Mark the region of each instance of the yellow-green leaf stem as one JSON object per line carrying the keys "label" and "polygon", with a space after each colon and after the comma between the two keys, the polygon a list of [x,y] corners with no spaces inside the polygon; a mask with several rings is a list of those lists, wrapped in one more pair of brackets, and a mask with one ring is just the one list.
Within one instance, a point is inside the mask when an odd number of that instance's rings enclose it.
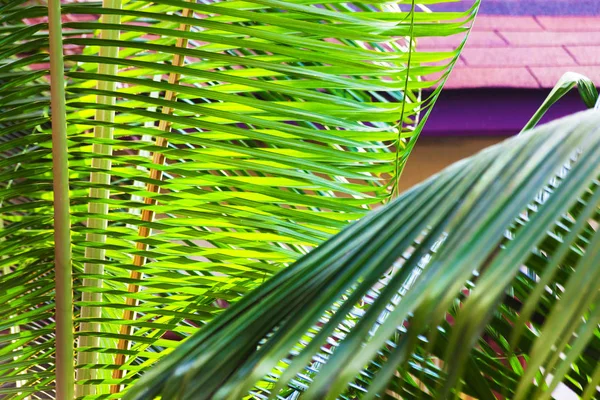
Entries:
{"label": "yellow-green leaf stem", "polygon": [[[90,189],[90,198],[108,199],[110,195],[110,190],[97,186],[101,185],[105,187],[110,184],[111,159],[103,156],[112,154],[112,146],[100,143],[93,143],[93,153],[102,156],[92,159],[92,168],[96,171],[91,173],[90,178],[92,185]],[[104,266],[102,262],[106,256],[106,249],[96,246],[90,246],[85,248],[85,257],[87,261],[84,266],[84,274],[99,276],[104,273]],[[108,220],[104,217],[109,213],[108,202],[89,202],[88,211],[91,216],[87,222],[87,227],[91,229],[105,231],[108,225]],[[98,364],[99,354],[95,351],[80,351],[77,356],[77,365],[87,364],[91,365]],[[88,347],[97,349],[100,345],[100,336],[79,336],[78,347],[83,348]],[[92,306],[81,306],[81,318],[100,318],[102,314],[102,307]],[[113,128],[105,125],[97,125],[94,130],[94,137],[98,139],[113,139]],[[77,380],[80,381],[97,378],[97,368],[77,368]],[[94,120],[106,122],[114,122],[115,112],[111,110],[97,109]],[[101,292],[84,291],[82,297],[83,302],[101,303],[103,297]],[[100,50],[99,56],[118,58],[119,48],[115,46],[102,46]],[[118,64],[99,64],[98,69],[99,74],[116,75],[118,70]],[[106,235],[102,233],[89,232],[86,237],[87,242],[94,243],[106,243]],[[77,385],[77,396],[96,394],[96,385]],[[80,332],[100,332],[100,324],[92,322],[85,322],[80,324]],[[99,90],[117,91],[117,82],[99,80],[97,86]],[[119,30],[101,30],[100,35],[101,39],[118,40],[120,35]],[[115,105],[117,99],[113,96],[97,95],[97,104]],[[102,280],[94,278],[84,278],[83,287],[102,287]],[[120,23],[120,15],[116,14],[102,16],[102,23],[115,24]],[[103,7],[115,9],[121,9],[121,0],[104,0]]]}

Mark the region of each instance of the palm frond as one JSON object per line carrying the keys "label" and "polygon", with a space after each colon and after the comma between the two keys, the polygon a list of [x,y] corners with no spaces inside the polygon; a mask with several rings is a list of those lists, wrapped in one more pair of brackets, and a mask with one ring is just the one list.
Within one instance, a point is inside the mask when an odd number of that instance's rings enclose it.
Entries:
{"label": "palm frond", "polygon": [[0,255],[1,270],[0,295],[2,302],[0,347],[0,397],[23,398],[34,393],[53,393],[55,345],[53,311],[55,304],[52,190],[52,169],[50,119],[47,110],[50,104],[49,85],[45,77],[49,75],[48,54],[42,50],[48,48],[47,24],[40,22],[26,26],[14,14],[18,13],[19,2],[3,5],[1,17],[0,84],[0,143],[2,154],[0,161],[0,202],[1,206]]}
{"label": "palm frond", "polygon": [[[408,34],[407,20],[417,13],[392,6],[309,5],[279,2],[260,2],[244,5],[221,3],[201,4],[167,0],[158,2],[131,2],[120,12],[122,24],[70,23],[64,25],[72,29],[117,29],[123,33],[120,41],[91,38],[67,39],[65,43],[82,46],[119,46],[121,55],[119,59],[85,54],[65,58],[78,63],[67,75],[74,80],[68,91],[73,94],[71,123],[83,129],[98,124],[115,129],[113,141],[74,134],[74,157],[78,147],[100,143],[114,147],[112,176],[123,183],[112,188],[106,235],[113,247],[106,253],[115,265],[105,269],[103,291],[129,300],[103,302],[103,309],[124,310],[125,328],[117,336],[105,328],[104,335],[121,340],[115,353],[123,355],[114,366],[100,365],[96,367],[129,371],[112,377],[128,384],[164,351],[168,351],[220,310],[219,301],[232,302],[338,230],[390,195],[386,182],[395,172],[396,147],[404,157],[403,144],[414,133],[403,126],[415,125],[416,112],[427,105],[415,92],[433,83],[420,83],[418,66],[432,59],[401,47],[413,41],[395,37]],[[85,119],[86,112],[102,108],[118,113],[113,124]],[[473,9],[456,22],[438,25],[448,34],[464,32],[473,15]],[[94,64],[119,64],[120,72],[115,76],[94,73]],[[90,81],[118,82],[119,92],[88,87]],[[156,220],[136,221],[128,212],[133,208],[157,215]],[[99,105],[93,98],[98,95],[118,97],[116,106]],[[180,83],[154,80],[156,74],[180,74]],[[141,125],[147,120],[168,121],[169,130]],[[149,237],[123,228],[128,223],[156,233]],[[145,150],[161,156],[166,162],[141,158],[138,153]],[[168,147],[138,141],[142,135],[151,136]],[[75,246],[104,246],[75,238]],[[71,13],[90,12],[83,6],[68,7]],[[413,73],[406,67],[409,56],[416,59]],[[118,12],[105,8],[93,11],[103,15]],[[135,205],[130,198],[134,194],[146,200]],[[186,39],[188,46],[172,46],[180,38]],[[145,182],[146,191],[132,185],[135,181]],[[122,322],[102,318],[104,326]],[[147,171],[160,171],[164,180],[151,175]],[[182,65],[167,62],[176,56],[182,61]],[[177,99],[169,99],[166,93],[176,93]],[[164,95],[152,98],[153,91]],[[177,29],[184,24],[192,29]],[[192,10],[188,17],[183,10]]]}
{"label": "palm frond", "polygon": [[566,72],[559,80],[542,104],[522,130],[522,132],[534,128],[550,108],[564,96],[568,93],[576,86],[582,100],[587,108],[593,108],[599,100],[598,92],[594,83],[587,77],[581,74],[573,72]]}
{"label": "palm frond", "polygon": [[599,376],[597,362],[599,341],[600,224],[600,114],[592,110],[559,120],[506,141],[454,165],[342,231],[225,311],[146,373],[126,395],[125,399],[151,399],[158,395],[170,399],[278,398],[295,399],[447,398],[464,394],[480,399],[549,399],[559,384],[584,399],[596,398]]}
{"label": "palm frond", "polygon": [[[119,9],[113,1],[63,4],[69,163],[76,336],[80,395],[104,396],[134,382],[143,371],[240,298],[378,204],[387,201],[395,190],[394,183],[462,46],[451,52],[423,52],[414,44],[417,37],[458,35],[466,37],[480,1],[462,13],[436,13],[412,1],[332,3],[272,0],[205,2],[130,0]],[[0,395],[40,397],[54,395],[54,247],[52,237],[52,165],[49,117],[47,6],[15,1],[0,8],[3,63],[0,67],[3,146],[2,182],[11,182],[2,192],[3,271],[0,284],[5,294],[6,335],[2,334],[0,356],[11,362],[0,365]],[[432,88],[432,96],[423,97],[420,90]],[[431,9],[440,1],[422,1]]]}

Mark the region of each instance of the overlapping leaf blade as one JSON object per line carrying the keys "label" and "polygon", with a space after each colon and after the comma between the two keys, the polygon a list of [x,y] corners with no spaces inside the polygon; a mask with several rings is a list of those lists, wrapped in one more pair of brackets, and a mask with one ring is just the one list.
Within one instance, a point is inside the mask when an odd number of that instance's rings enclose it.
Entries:
{"label": "overlapping leaf blade", "polygon": [[[66,44],[89,46],[120,46],[120,59],[102,59],[87,53],[66,58],[79,64],[68,74],[74,81],[68,92],[77,97],[69,105],[78,111],[71,116],[71,124],[85,128],[105,122],[85,120],[86,113],[98,107],[94,95],[118,96],[117,106],[104,107],[116,111],[114,140],[101,142],[114,146],[112,177],[121,184],[111,188],[108,239],[112,246],[107,254],[119,264],[107,265],[104,292],[136,299],[138,316],[128,337],[133,347],[125,353],[141,355],[126,359],[124,383],[136,378],[139,362],[151,363],[162,352],[178,345],[172,338],[184,337],[221,310],[220,303],[235,301],[286,265],[389,196],[388,180],[398,174],[396,159],[406,155],[404,147],[413,133],[416,112],[427,107],[433,99],[421,99],[415,91],[437,83],[419,81],[418,75],[445,70],[456,54],[431,54],[419,52],[401,36],[412,34],[464,34],[476,10],[453,16],[456,20],[441,24],[430,16],[422,23],[408,5],[345,4],[311,5],[288,2],[214,3],[201,4],[167,0],[153,3],[129,2],[123,11],[96,10],[100,14],[119,12],[124,22],[117,26],[89,23],[66,23],[70,29],[120,29],[121,41],[113,42],[95,38],[67,39]],[[126,294],[122,284],[138,284],[127,276],[127,268],[143,273],[141,293]],[[93,72],[94,63],[117,63],[121,67],[118,76],[103,76]],[[90,154],[79,150],[99,140],[74,133],[73,156]],[[103,92],[87,85],[94,80],[119,82],[118,93]],[[130,214],[129,209],[151,210],[157,214],[156,222],[141,222]],[[149,227],[156,233],[146,240],[127,230],[124,225]],[[139,155],[144,151],[164,154],[168,162],[163,167]],[[143,122],[168,119],[172,129],[163,132]],[[138,139],[145,137],[160,138],[170,143],[164,150]],[[178,86],[155,78],[173,73],[182,74]],[[160,186],[160,193],[152,193],[133,184],[137,181]],[[153,168],[164,172],[164,182],[148,180],[148,173]],[[126,256],[145,256],[148,262],[141,267],[132,264]],[[102,303],[104,310],[123,308],[123,300]],[[168,64],[174,53],[185,58],[181,67]],[[157,204],[145,205],[131,200],[136,197],[156,199]],[[180,36],[189,40],[187,48],[172,45]],[[132,249],[132,243],[146,242],[150,247],[142,251]],[[84,6],[68,7],[70,13],[90,12]],[[76,246],[104,246],[76,239]],[[177,101],[163,98],[169,90],[177,94]],[[446,65],[426,67],[425,63],[445,60]],[[178,11],[188,8],[194,12],[187,18]],[[120,324],[103,318],[101,324]],[[187,25],[190,32],[174,29]],[[74,198],[86,204],[88,198]],[[170,116],[160,111],[169,108]]]}
{"label": "overlapping leaf blade", "polygon": [[[104,395],[134,381],[145,369],[246,293],[390,196],[396,179],[425,119],[417,117],[428,112],[460,50],[446,53],[420,51],[413,41],[416,37],[458,35],[464,38],[476,12],[478,1],[465,13],[434,13],[409,1],[341,3],[262,1],[189,2],[177,0],[124,1],[122,9],[93,2],[64,2],[71,183],[77,337],[100,337],[97,346],[81,346],[77,352],[98,355],[77,369],[93,371],[78,382],[83,394]],[[51,395],[53,378],[51,186],[47,71],[45,6],[14,2],[2,8],[4,54],[2,97],[5,145],[3,172],[9,185],[3,189],[3,236],[11,246],[3,246],[2,286],[10,335],[3,335],[2,356],[11,363],[2,364],[2,393],[17,397]],[[110,185],[95,182],[92,173],[110,175]],[[99,54],[99,48],[119,48],[117,57]],[[118,65],[117,74],[106,74],[99,65]],[[98,127],[114,132],[112,137],[93,136]],[[81,309],[102,309],[99,316],[80,315]],[[90,249],[104,249],[104,258],[90,258]],[[108,213],[100,213],[89,204],[108,204]],[[90,220],[108,220],[106,228],[92,227]],[[102,274],[86,269],[85,265],[104,265]],[[101,32],[120,32],[119,39],[107,39]],[[431,97],[423,98],[420,89],[435,88]],[[155,220],[142,220],[144,211],[157,214]],[[162,154],[167,162],[156,163],[151,155]],[[106,200],[93,194],[105,190],[111,191]],[[138,228],[153,230],[151,236],[140,235]],[[107,22],[107,16],[120,16],[120,22]],[[156,179],[151,171],[162,171],[163,179]],[[110,377],[117,370],[126,370],[126,375]],[[101,301],[93,300],[92,293],[101,293]],[[114,356],[125,356],[125,366]],[[423,1],[433,8],[438,1]],[[124,335],[121,326],[131,327]]]}
{"label": "overlapping leaf blade", "polygon": [[456,164],[339,233],[237,303],[188,340],[147,374],[127,394],[127,399],[168,398],[172,399],[261,398],[373,398],[380,394],[390,398],[442,398],[463,393],[480,399],[513,398],[550,398],[558,384],[583,398],[594,398],[597,384],[598,309],[600,189],[599,185],[600,115],[594,110],[568,117],[507,141]]}

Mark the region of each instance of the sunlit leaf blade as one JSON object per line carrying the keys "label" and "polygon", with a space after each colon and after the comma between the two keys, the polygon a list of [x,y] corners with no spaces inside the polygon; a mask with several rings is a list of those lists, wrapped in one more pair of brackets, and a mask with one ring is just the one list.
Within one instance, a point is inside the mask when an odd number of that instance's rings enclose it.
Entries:
{"label": "sunlit leaf blade", "polygon": [[[273,0],[207,2],[124,0],[122,9],[97,2],[64,1],[63,12],[67,92],[75,297],[74,312],[77,343],[94,343],[80,338],[100,338],[97,346],[79,346],[77,358],[95,361],[79,364],[78,385],[89,398],[105,396],[134,382],[144,371],[219,314],[288,265],[373,208],[391,199],[398,177],[429,112],[463,45],[451,52],[421,51],[416,38],[455,35],[464,41],[477,11],[479,0],[469,0],[465,13],[435,13],[436,1],[352,2],[279,1]],[[9,398],[52,398],[54,381],[52,187],[46,7],[44,2],[14,1],[0,7],[0,99],[1,249],[0,294],[3,300],[0,354],[0,395]],[[91,177],[93,173],[110,175],[110,184],[100,184]],[[94,130],[111,130],[113,137],[94,137]],[[118,57],[107,56],[100,48],[118,48]],[[102,274],[84,268],[89,265],[103,265]],[[109,198],[96,197],[95,192],[110,191]],[[106,221],[106,228],[89,224],[93,221]],[[143,213],[155,213],[153,220],[143,220]],[[94,317],[80,310],[101,310]],[[155,163],[156,154],[164,156],[166,162]],[[118,39],[102,33],[119,32]],[[163,179],[157,179],[152,171],[160,171]],[[141,236],[139,228],[153,233]],[[105,253],[104,259],[88,256]],[[113,65],[117,73],[105,73]],[[431,88],[429,97],[420,91]]]}
{"label": "sunlit leaf blade", "polygon": [[[104,338],[124,339],[111,331],[126,308],[137,312],[127,337],[131,350],[112,350],[127,355],[123,383],[131,382],[148,366],[215,315],[318,244],[389,197],[393,189],[388,186],[401,167],[397,160],[407,156],[406,143],[417,135],[417,113],[429,108],[437,93],[425,100],[418,91],[438,85],[436,80],[425,81],[420,76],[448,70],[459,53],[424,53],[403,36],[464,35],[477,9],[438,18],[416,7],[412,13],[410,4],[296,4],[292,2],[259,2],[191,3],[167,0],[151,4],[141,1],[127,3],[124,10],[96,9],[100,16],[116,12],[123,16],[120,26],[77,21],[65,25],[71,29],[120,29],[121,40],[112,41],[90,37],[67,39],[66,44],[86,47],[83,53],[65,57],[76,64],[69,72],[72,114],[74,170],[84,174],[90,171],[85,157],[104,157],[89,153],[89,146],[100,141],[78,132],[103,123],[88,119],[92,112],[102,107],[116,112],[113,140],[101,143],[113,146],[111,173],[118,186],[112,185],[106,234],[108,246],[81,240],[88,229],[75,227],[74,246],[105,246],[110,262],[106,263],[103,292],[116,297],[101,304],[77,304],[103,307],[104,312],[117,316],[117,321],[103,318]],[[99,58],[94,53],[97,46],[120,46],[120,59]],[[120,70],[116,76],[99,75],[93,66],[97,63],[117,64]],[[101,91],[89,84],[98,81],[118,82],[118,92]],[[131,210],[153,211],[157,220],[141,223]],[[96,95],[113,96],[119,100],[115,106],[98,105]],[[166,158],[166,166],[158,165],[142,154],[161,152]],[[149,239],[140,238],[132,226],[150,227],[154,233]],[[148,170],[160,169],[165,177],[163,182],[148,179]],[[170,121],[171,132],[160,131],[157,124],[146,123],[162,119]],[[68,6],[68,11],[76,16],[90,11],[83,6]],[[161,193],[152,193],[134,182],[159,185]],[[165,76],[174,73],[182,74],[179,86],[166,81]],[[175,54],[185,58],[181,68],[169,63]],[[153,142],[157,137],[170,143],[167,149],[158,148]],[[131,261],[136,254],[148,260],[141,268]],[[172,46],[180,36],[188,40],[187,48]],[[144,288],[138,293],[128,294],[125,290],[139,283]],[[84,195],[88,182],[72,182]],[[135,241],[150,246],[142,251],[133,249]],[[168,90],[177,93],[177,100],[164,99]],[[124,306],[125,297],[134,299],[138,306]],[[90,199],[76,195],[73,202],[84,204]],[[187,18],[180,13],[187,6],[194,12]],[[143,204],[143,198],[155,199],[157,204]],[[143,274],[139,281],[128,270]],[[188,24],[189,32],[174,30]],[[76,218],[90,217],[78,211]],[[97,366],[109,370],[117,366]]]}
{"label": "sunlit leaf blade", "polygon": [[446,398],[463,394],[480,399],[510,399],[552,398],[555,387],[592,399],[597,383],[597,362],[600,315],[598,308],[600,273],[600,165],[600,113],[590,111],[570,116],[508,140],[452,166],[339,233],[271,279],[205,326],[149,371],[127,393],[125,399],[209,399],[244,398],[371,399],[384,394],[388,398]]}

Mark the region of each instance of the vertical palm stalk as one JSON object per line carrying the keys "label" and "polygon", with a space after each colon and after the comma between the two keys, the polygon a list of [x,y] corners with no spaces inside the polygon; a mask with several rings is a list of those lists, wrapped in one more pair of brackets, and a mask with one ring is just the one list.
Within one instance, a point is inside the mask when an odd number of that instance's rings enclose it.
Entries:
{"label": "vertical palm stalk", "polygon": [[[134,320],[134,314],[133,307],[137,304],[137,300],[133,297],[127,297],[126,302],[128,308],[124,310],[123,321]],[[140,217],[142,222],[149,222],[153,221],[155,215],[154,211],[149,208],[144,208]],[[144,225],[140,225],[138,229],[138,236],[141,238],[149,237],[152,229]],[[165,155],[159,152],[155,152],[153,156],[153,165],[163,165],[165,161]],[[158,169],[154,168],[150,170],[150,177],[153,182],[162,180],[162,171]],[[146,262],[146,257],[136,253],[133,263],[136,267],[143,266]],[[179,54],[175,54],[173,60],[172,65],[180,67],[184,64],[185,56]],[[180,78],[180,74],[171,71],[168,80],[169,84],[175,85],[179,83]],[[132,325],[124,324],[120,330],[120,334],[124,337],[131,336]],[[159,130],[167,132],[171,129],[171,123],[164,119],[159,122]],[[124,352],[117,354],[115,360],[116,366],[122,366],[126,360],[126,356]],[[117,346],[120,351],[128,350],[129,342],[127,339],[120,339]],[[153,183],[148,183],[145,189],[151,193],[158,193],[160,189],[159,186]],[[157,137],[155,144],[156,146],[166,148],[168,145],[168,140],[162,137]],[[177,37],[176,47],[182,48],[187,47],[188,42],[187,38]],[[177,93],[170,90],[165,92],[165,100],[172,101],[176,99]],[[138,270],[133,270],[130,275],[131,279],[137,281],[141,280],[141,272]],[[140,254],[147,250],[148,246],[146,243],[138,242],[136,248]],[[121,379],[124,373],[124,369],[115,369],[113,373],[113,379]],[[139,285],[135,284],[128,284],[128,293],[135,293],[139,291]],[[156,200],[148,196],[145,200],[145,204],[150,205],[156,204]],[[180,24],[179,31],[188,31],[191,27],[187,24]],[[173,110],[169,107],[163,107],[162,113],[169,116]],[[111,393],[118,393],[121,385],[117,384],[111,387]],[[183,9],[183,17],[189,17],[192,13],[192,9]]]}
{"label": "vertical palm stalk", "polygon": [[[108,199],[111,191],[107,188],[110,183],[111,162],[106,156],[112,155],[112,146],[106,144],[94,143],[92,152],[100,157],[92,159],[92,168],[97,171],[91,173],[90,181],[93,185],[90,190],[90,198]],[[87,208],[91,216],[87,222],[87,227],[95,231],[87,234],[86,241],[90,243],[106,243],[106,234],[95,232],[107,230],[108,220],[102,217],[108,214],[108,204],[100,202],[91,202]],[[84,274],[101,276],[104,272],[105,249],[95,245],[86,247],[85,252],[85,258],[90,261],[84,264]],[[99,356],[96,351],[83,351],[78,353],[77,364],[82,365],[86,364],[93,365],[98,363]],[[83,348],[87,347],[98,348],[100,344],[100,336],[81,335],[77,346]],[[101,318],[102,308],[93,305],[81,307],[81,318]],[[113,139],[113,127],[99,125],[94,128],[94,136],[98,139]],[[77,373],[77,381],[95,379],[97,375],[97,370],[93,368],[78,368]],[[102,293],[83,291],[82,298],[84,303],[98,304],[102,302]],[[109,122],[114,122],[115,112],[110,110],[98,109],[95,116],[96,121]],[[98,55],[117,59],[119,51],[118,47],[112,46],[101,46]],[[97,73],[115,76],[118,70],[118,64],[99,64]],[[95,385],[77,385],[77,396],[95,394],[96,390]],[[92,322],[81,323],[80,332],[100,332],[100,324]],[[112,40],[118,40],[120,31],[114,30],[101,30],[100,35],[101,39]],[[97,86],[99,90],[115,92],[117,83],[99,80]],[[97,100],[98,104],[107,105],[116,105],[116,100],[114,96],[98,95]],[[103,0],[103,7],[111,9],[121,9],[121,0]],[[82,286],[100,288],[102,284],[102,279],[91,279],[85,278]],[[102,15],[102,22],[117,25],[120,21],[120,15]]]}
{"label": "vertical palm stalk", "polygon": [[52,151],[53,161],[54,223],[55,255],[55,293],[56,353],[55,359],[56,367],[56,394],[58,399],[72,399],[74,395],[74,345],[73,322],[73,292],[71,258],[69,182],[66,116],[66,110],[62,28],[60,0],[49,0],[48,5],[51,88]]}

